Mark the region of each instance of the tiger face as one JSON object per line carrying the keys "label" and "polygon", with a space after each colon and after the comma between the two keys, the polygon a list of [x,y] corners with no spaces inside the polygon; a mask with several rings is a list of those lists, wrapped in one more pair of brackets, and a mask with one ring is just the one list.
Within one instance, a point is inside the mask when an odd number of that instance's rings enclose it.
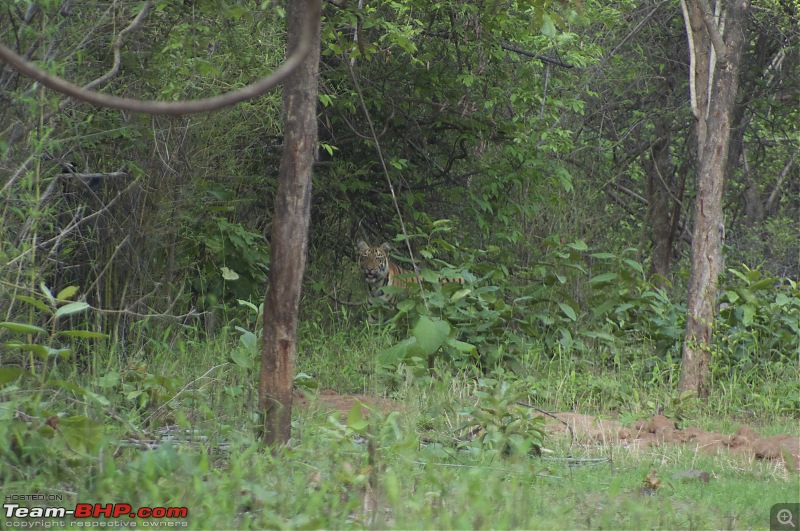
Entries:
{"label": "tiger face", "polygon": [[408,280],[397,277],[407,272],[395,264],[388,255],[392,246],[388,243],[384,243],[379,246],[370,246],[363,240],[358,242],[356,249],[359,256],[359,266],[368,284],[371,297],[379,297],[388,302],[393,298],[381,290],[387,286],[395,286],[402,287],[408,284]]}

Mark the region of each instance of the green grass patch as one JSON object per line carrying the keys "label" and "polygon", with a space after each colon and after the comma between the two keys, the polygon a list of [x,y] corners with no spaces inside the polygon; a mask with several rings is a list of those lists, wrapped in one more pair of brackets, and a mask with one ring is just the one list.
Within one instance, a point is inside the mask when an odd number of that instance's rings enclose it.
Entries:
{"label": "green grass patch", "polygon": [[[372,328],[325,330],[308,325],[302,330],[296,369],[307,376],[300,387],[313,396],[319,388],[395,399],[394,412],[334,415],[319,401],[295,410],[292,443],[280,456],[272,456],[255,440],[258,355],[244,347],[235,332],[215,341],[165,335],[138,351],[124,354],[117,348],[96,348],[48,368],[47,377],[10,379],[0,387],[0,474],[3,494],[52,494],[62,496],[68,508],[76,503],[127,503],[135,507],[188,507],[187,526],[194,529],[333,528],[486,528],[565,529],[588,528],[641,529],[768,528],[770,506],[800,498],[798,473],[780,463],[731,452],[708,455],[689,445],[610,446],[545,434],[523,403],[551,411],[573,411],[631,422],[664,413],[682,426],[694,426],[730,434],[743,422],[757,429],[761,435],[800,434],[791,400],[800,369],[788,366],[714,375],[714,395],[708,402],[675,395],[675,364],[627,351],[592,363],[563,349],[548,352],[541,344],[531,344],[521,359],[525,372],[513,374],[498,368],[486,374],[440,365],[439,379],[409,366],[386,372],[376,361],[376,354],[392,342]],[[709,473],[709,482],[681,480],[677,473],[698,469]],[[659,489],[642,491],[654,469]],[[781,387],[769,381],[781,372]]]}

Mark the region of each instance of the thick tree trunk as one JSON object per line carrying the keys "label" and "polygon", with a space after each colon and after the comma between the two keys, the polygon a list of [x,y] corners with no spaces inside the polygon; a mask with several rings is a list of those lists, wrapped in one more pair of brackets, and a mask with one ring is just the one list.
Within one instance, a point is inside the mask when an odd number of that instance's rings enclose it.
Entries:
{"label": "thick tree trunk", "polygon": [[[731,134],[731,120],[738,90],[739,68],[744,45],[744,38],[749,7],[749,0],[731,0],[725,11],[725,56],[717,58],[707,116],[705,137],[699,137],[699,163],[697,179],[698,189],[695,206],[695,223],[692,246],[692,269],[689,288],[686,327],[682,360],[682,369],[679,385],[680,391],[696,391],[699,396],[707,396],[708,392],[706,382],[709,368],[715,304],[717,293],[717,277],[723,269],[721,248],[724,235],[722,208],[722,195]],[[705,0],[689,0],[690,10],[693,3],[705,2]],[[692,24],[686,31],[697,30]]]}
{"label": "thick tree trunk", "polygon": [[298,47],[303,27],[307,23],[310,10],[316,12],[313,50],[283,86],[284,141],[275,206],[271,243],[270,281],[264,308],[265,313],[258,407],[262,422],[262,441],[271,446],[288,443],[291,433],[291,415],[296,345],[296,333],[302,280],[305,268],[310,215],[312,166],[317,148],[317,130],[318,70],[320,54],[320,36],[321,0],[293,0],[287,3],[287,55]]}

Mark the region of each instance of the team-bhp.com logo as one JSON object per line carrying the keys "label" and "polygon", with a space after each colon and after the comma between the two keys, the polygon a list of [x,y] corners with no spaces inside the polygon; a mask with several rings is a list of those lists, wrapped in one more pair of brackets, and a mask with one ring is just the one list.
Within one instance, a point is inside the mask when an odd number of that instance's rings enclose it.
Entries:
{"label": "team-bhp.com logo", "polygon": [[[33,528],[38,527],[52,527],[33,520],[51,519],[62,520],[61,526],[92,527],[99,525],[94,521],[101,518],[110,519],[139,519],[142,526],[157,527],[165,525],[172,527],[183,524],[185,526],[186,522],[173,522],[174,519],[186,519],[188,515],[188,507],[143,507],[135,509],[128,503],[100,504],[78,503],[73,510],[63,506],[35,507],[26,506],[6,500],[3,506],[3,513],[5,517],[5,527]],[[125,526],[135,526],[135,520],[128,523],[119,522]],[[70,517],[70,522],[62,521]],[[107,522],[104,526],[111,524]]]}

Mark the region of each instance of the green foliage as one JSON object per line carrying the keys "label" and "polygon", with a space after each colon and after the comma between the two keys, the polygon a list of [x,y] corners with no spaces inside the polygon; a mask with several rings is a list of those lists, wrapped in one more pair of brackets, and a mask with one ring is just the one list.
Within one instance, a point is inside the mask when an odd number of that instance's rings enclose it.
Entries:
{"label": "green foliage", "polygon": [[[7,489],[39,488],[82,493],[73,501],[107,503],[110,497],[123,497],[136,506],[188,506],[190,525],[251,527],[308,526],[337,528],[351,526],[451,528],[489,522],[514,528],[571,527],[590,520],[611,528],[629,525],[679,525],[686,513],[674,514],[673,505],[634,504],[643,473],[658,461],[661,475],[698,467],[715,472],[714,482],[700,487],[675,482],[668,496],[691,506],[696,523],[724,524],[731,498],[742,501],[741,523],[762,521],[769,505],[763,498],[784,499],[795,485],[774,462],[749,461],[731,468],[731,456],[707,456],[662,446],[614,454],[614,465],[571,466],[572,458],[608,458],[608,449],[581,444],[569,446],[564,438],[547,435],[547,462],[534,455],[545,443],[541,418],[531,415],[529,404],[548,410],[595,409],[644,419],[659,411],[693,424],[726,422],[726,434],[735,432],[741,409],[759,416],[773,433],[796,432],[790,400],[796,400],[797,363],[774,363],[771,373],[762,365],[715,381],[713,398],[698,411],[688,399],[676,396],[661,367],[650,367],[640,358],[621,356],[620,365],[587,364],[568,350],[545,356],[536,345],[524,344],[523,375],[499,371],[477,381],[472,374],[443,372],[438,380],[423,385],[410,378],[394,392],[403,398],[388,406],[400,411],[380,414],[375,407],[358,405],[341,415],[329,413],[321,399],[306,407],[297,401],[293,419],[293,444],[275,458],[252,439],[252,405],[256,387],[255,369],[236,363],[231,351],[233,341],[172,343],[155,337],[146,359],[119,356],[98,344],[96,356],[105,362],[102,374],[75,370],[42,387],[35,378],[22,377],[0,385],[0,478]],[[340,322],[340,329],[320,329],[319,320],[300,323],[300,370],[363,394],[362,372],[372,372],[370,395],[385,394],[367,360],[375,353],[364,344],[377,338],[357,328],[356,322]],[[260,307],[247,301],[240,328],[260,335]],[[576,514],[574,497],[594,501]],[[374,492],[381,492],[376,512],[369,507]],[[465,441],[465,430],[475,434],[471,442]],[[630,348],[614,337],[619,350]],[[255,350],[248,363],[257,366]],[[716,504],[718,496],[729,504]]]}
{"label": "green foliage", "polygon": [[[109,400],[104,395],[62,377],[63,362],[71,357],[74,350],[72,343],[107,338],[106,334],[85,330],[67,328],[62,319],[85,312],[90,306],[84,301],[71,301],[78,295],[78,287],[68,286],[54,295],[43,282],[34,296],[17,295],[15,299],[28,305],[30,320],[47,325],[50,329],[34,324],[19,322],[0,322],[0,328],[22,338],[13,337],[0,344],[0,353],[4,354],[4,364],[0,369],[0,400],[5,405],[0,410],[0,460],[6,464],[8,469],[6,480],[20,480],[40,473],[42,468],[49,474],[59,478],[70,477],[71,470],[85,465],[104,443],[103,424],[85,415],[85,410],[110,405]],[[57,396],[65,392],[86,403],[83,408],[67,408],[51,399],[43,401],[42,396]],[[30,353],[27,360],[6,354],[15,351]]]}
{"label": "green foliage", "polygon": [[740,261],[752,268],[770,272],[774,275],[792,277],[797,271],[797,262],[800,255],[800,244],[797,237],[800,226],[797,219],[793,217],[777,216],[765,219],[762,223],[743,228],[741,234],[725,249],[729,262],[736,263]]}
{"label": "green foliage", "polygon": [[50,364],[55,366],[59,360],[69,360],[74,350],[69,345],[71,341],[81,339],[99,339],[108,338],[106,334],[87,330],[63,329],[61,319],[84,312],[90,307],[85,301],[70,301],[77,294],[78,288],[74,286],[65,287],[54,296],[46,284],[42,283],[38,286],[41,291],[33,296],[15,295],[15,300],[25,303],[29,309],[28,314],[32,321],[49,326],[49,330],[35,324],[20,322],[1,322],[0,328],[25,337],[21,339],[17,338],[7,340],[0,345],[4,349],[10,351],[14,350],[29,353],[28,365],[31,377],[38,373],[43,382],[48,376],[48,369]]}
{"label": "green foliage", "polygon": [[526,379],[516,379],[501,372],[497,378],[482,378],[478,380],[474,395],[477,400],[477,405],[463,409],[462,414],[467,418],[467,422],[463,428],[472,430],[476,435],[475,439],[482,450],[494,450],[503,455],[525,455],[529,453],[540,455],[544,436],[544,417],[540,415],[534,416],[528,403],[530,396],[530,382]]}
{"label": "green foliage", "polygon": [[[800,289],[796,281],[763,275],[759,270],[743,267],[739,269],[731,268],[721,287],[719,321],[716,333],[720,356],[732,365],[745,360],[755,363],[797,358],[800,353]],[[754,352],[758,353],[758,359],[751,358]]]}
{"label": "green foliage", "polygon": [[[247,308],[252,324],[252,330],[237,325],[233,327],[239,335],[239,339],[237,347],[229,351],[229,361],[241,368],[246,370],[249,377],[256,378],[262,354],[263,319],[264,313],[264,307],[263,302],[258,306],[244,300],[238,300],[239,305]],[[317,389],[317,383],[314,378],[302,372],[294,374],[295,386],[309,390]]]}
{"label": "green foliage", "polygon": [[207,303],[212,307],[219,303],[251,298],[261,293],[266,281],[266,266],[269,262],[269,253],[260,234],[247,229],[240,224],[229,223],[225,218],[215,218],[209,224],[201,226],[207,230],[194,235],[194,242],[197,247],[198,259],[198,274],[191,279],[191,290],[201,295],[199,302],[205,307]]}

